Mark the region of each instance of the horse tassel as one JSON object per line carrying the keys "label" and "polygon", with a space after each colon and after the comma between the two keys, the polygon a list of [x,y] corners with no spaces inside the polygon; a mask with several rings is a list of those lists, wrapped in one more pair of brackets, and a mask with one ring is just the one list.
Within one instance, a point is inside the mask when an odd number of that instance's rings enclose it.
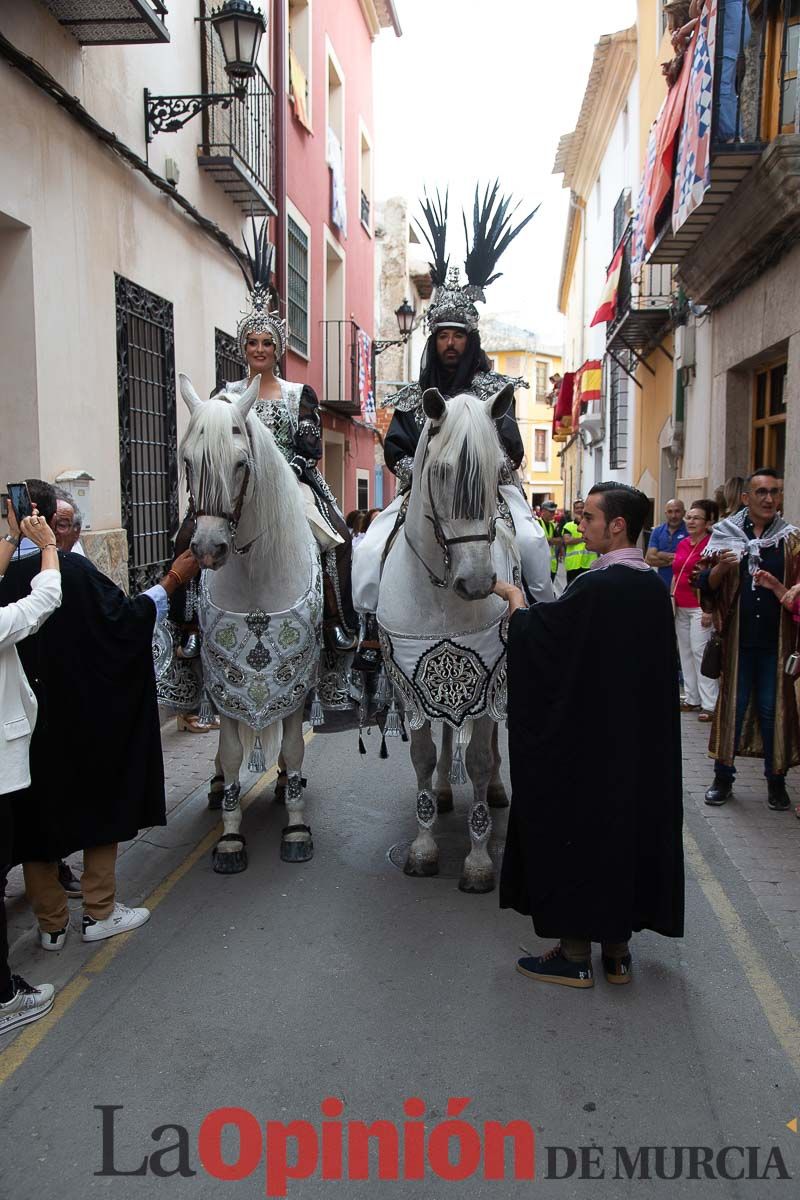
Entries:
{"label": "horse tassel", "polygon": [[210,698],[206,689],[204,687],[198,714],[198,723],[202,725],[212,725],[215,718],[215,713]]}
{"label": "horse tassel", "polygon": [[456,736],[453,757],[449,777],[451,783],[459,785],[467,784],[468,780],[464,759],[464,749],[469,740],[469,731],[466,725],[459,727]]}
{"label": "horse tassel", "polygon": [[260,737],[257,734],[247,765],[249,771],[257,773],[263,773],[266,769],[266,762]]}
{"label": "horse tassel", "polygon": [[318,727],[324,724],[324,713],[317,689],[315,690],[313,700],[310,711],[310,723],[312,727]]}
{"label": "horse tassel", "polygon": [[375,702],[377,710],[388,708],[392,697],[391,686],[387,676],[385,670],[381,670],[378,685],[376,691],[376,697]]}
{"label": "horse tassel", "polygon": [[387,716],[384,729],[384,737],[402,737],[402,721],[395,699],[393,699]]}

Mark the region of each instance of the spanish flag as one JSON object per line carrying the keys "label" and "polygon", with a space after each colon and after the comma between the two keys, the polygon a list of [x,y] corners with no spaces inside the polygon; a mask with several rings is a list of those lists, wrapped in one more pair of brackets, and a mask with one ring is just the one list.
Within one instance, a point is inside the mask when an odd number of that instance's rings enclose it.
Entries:
{"label": "spanish flag", "polygon": [[600,305],[591,322],[591,327],[603,322],[611,322],[615,318],[617,303],[617,297],[625,246],[624,240],[617,249],[607,273],[607,279]]}

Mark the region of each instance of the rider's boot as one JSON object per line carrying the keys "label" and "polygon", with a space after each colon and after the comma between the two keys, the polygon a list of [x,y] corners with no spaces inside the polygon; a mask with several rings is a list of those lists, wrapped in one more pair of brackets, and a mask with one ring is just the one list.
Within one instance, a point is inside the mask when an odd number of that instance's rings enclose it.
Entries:
{"label": "rider's boot", "polygon": [[381,667],[381,654],[378,633],[378,626],[375,614],[366,614],[362,629],[362,635],[353,662],[353,669],[368,673],[376,672]]}

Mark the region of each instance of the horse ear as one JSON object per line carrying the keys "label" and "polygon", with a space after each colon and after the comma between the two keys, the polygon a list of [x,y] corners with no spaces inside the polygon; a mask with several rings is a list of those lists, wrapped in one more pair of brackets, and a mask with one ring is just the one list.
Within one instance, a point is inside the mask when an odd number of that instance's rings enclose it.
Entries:
{"label": "horse ear", "polygon": [[248,415],[253,404],[258,397],[261,379],[261,374],[254,377],[243,394],[236,401],[236,406],[240,413],[243,421],[246,421]]}
{"label": "horse ear", "polygon": [[497,420],[506,415],[512,404],[514,397],[514,386],[511,382],[507,382],[497,393],[490,397],[485,401],[485,405],[489,413],[493,420]]}
{"label": "horse ear", "polygon": [[179,376],[181,394],[189,410],[193,413],[202,402],[195,390],[191,381],[185,374],[180,373]]}
{"label": "horse ear", "polygon": [[427,417],[436,421],[440,420],[444,417],[446,410],[446,401],[437,388],[429,388],[424,393],[422,399],[423,409]]}

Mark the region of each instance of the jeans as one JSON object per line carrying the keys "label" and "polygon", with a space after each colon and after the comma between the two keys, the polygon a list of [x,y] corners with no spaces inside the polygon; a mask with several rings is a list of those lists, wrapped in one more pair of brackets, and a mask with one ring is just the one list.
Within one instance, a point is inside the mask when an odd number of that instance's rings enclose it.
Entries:
{"label": "jeans", "polygon": [[[7,795],[0,795],[0,876],[4,877],[8,864],[12,857],[12,807]],[[7,927],[5,911],[5,901],[0,898],[0,998],[10,989],[11,975],[8,963],[8,944]]]}
{"label": "jeans", "polygon": [[[740,647],[739,654],[735,726],[734,755],[738,748],[745,714],[751,694],[755,703],[764,749],[764,773],[767,778],[783,778],[784,776],[774,776],[772,768],[777,687],[777,650],[769,651],[752,647]],[[735,766],[729,766],[718,761],[715,764],[715,774],[722,779],[732,780],[736,773]]]}

